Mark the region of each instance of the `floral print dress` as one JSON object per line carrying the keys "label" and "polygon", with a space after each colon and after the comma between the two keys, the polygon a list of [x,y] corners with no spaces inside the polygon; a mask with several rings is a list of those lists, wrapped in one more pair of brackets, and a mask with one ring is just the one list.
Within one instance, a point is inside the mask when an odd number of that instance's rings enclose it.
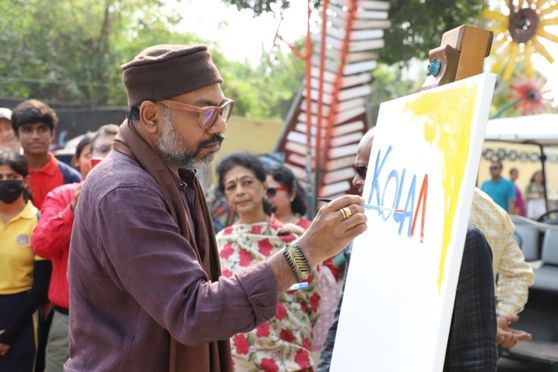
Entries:
{"label": "floral print dress", "polygon": [[[236,371],[291,371],[312,370],[314,364],[311,357],[312,341],[312,329],[318,317],[318,309],[320,298],[318,291],[318,283],[315,273],[310,275],[308,288],[303,290],[289,291],[280,293],[275,317],[250,332],[234,335],[231,340],[232,355]],[[247,267],[265,260],[297,237],[300,230],[289,229],[289,225],[283,225],[273,220],[269,222],[250,224],[235,224],[224,229],[217,234],[217,238],[223,275],[229,277]]]}

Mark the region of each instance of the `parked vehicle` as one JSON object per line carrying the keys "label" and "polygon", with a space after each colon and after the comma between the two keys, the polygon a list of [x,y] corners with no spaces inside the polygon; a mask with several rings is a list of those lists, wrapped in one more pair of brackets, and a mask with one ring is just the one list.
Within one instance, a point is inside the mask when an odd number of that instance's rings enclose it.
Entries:
{"label": "parked vehicle", "polygon": [[[529,300],[524,310],[520,315],[520,321],[512,327],[530,332],[533,336],[533,341],[520,343],[510,350],[503,350],[502,355],[512,359],[533,361],[545,364],[551,371],[558,371],[558,216],[558,211],[549,198],[548,185],[545,185],[544,193],[547,211],[535,221],[524,217],[511,216],[516,226],[515,237],[523,252],[526,260],[533,265],[535,276],[535,281],[529,292]],[[548,153],[558,149],[558,114],[543,114],[514,118],[493,119],[488,122],[486,136],[486,143],[496,141],[518,144],[531,144],[537,147],[540,152],[541,169],[547,181],[548,162]]]}

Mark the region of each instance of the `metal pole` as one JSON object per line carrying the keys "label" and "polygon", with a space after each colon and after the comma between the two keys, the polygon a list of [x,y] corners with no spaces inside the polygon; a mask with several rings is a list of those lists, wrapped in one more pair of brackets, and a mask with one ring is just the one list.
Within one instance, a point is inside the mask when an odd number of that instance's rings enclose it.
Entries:
{"label": "metal pole", "polygon": [[540,155],[541,165],[542,169],[541,169],[543,177],[544,182],[543,183],[543,190],[545,202],[546,211],[549,211],[549,205],[547,187],[547,181],[545,165],[547,157],[545,153],[544,154],[544,149],[543,145],[539,145],[541,156]]}
{"label": "metal pole", "polygon": [[[322,129],[323,99],[325,66],[326,43],[327,17],[328,0],[323,0],[322,17],[321,38],[320,51],[320,62],[319,79],[318,96],[317,119],[316,146],[316,150],[315,155],[316,159],[315,164],[315,187],[316,191],[315,193],[316,197],[319,197],[320,189],[322,146]],[[316,204],[312,207],[316,210]]]}
{"label": "metal pole", "polygon": [[305,96],[306,108],[306,173],[306,196],[308,208],[307,211],[307,217],[312,220],[315,215],[315,208],[316,204],[315,195],[313,184],[312,174],[313,162],[311,138],[312,134],[312,110],[311,87],[311,70],[312,44],[310,31],[310,27],[312,7],[312,0],[308,0],[307,7],[307,24],[306,47],[305,63],[306,97]]}

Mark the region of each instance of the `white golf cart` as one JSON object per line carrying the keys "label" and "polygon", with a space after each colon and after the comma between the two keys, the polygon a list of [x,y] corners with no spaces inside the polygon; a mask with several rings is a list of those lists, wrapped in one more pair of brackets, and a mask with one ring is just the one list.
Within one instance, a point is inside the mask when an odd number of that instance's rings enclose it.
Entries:
{"label": "white golf cart", "polygon": [[532,361],[545,365],[544,370],[558,371],[558,224],[556,204],[557,195],[551,191],[557,191],[558,165],[558,114],[543,114],[522,117],[495,119],[488,122],[483,154],[485,159],[501,158],[505,169],[507,164],[529,166],[542,170],[546,183],[544,192],[547,211],[534,220],[518,216],[511,216],[516,226],[515,237],[523,252],[526,260],[534,266],[535,281],[529,292],[529,300],[524,310],[520,315],[520,321],[512,327],[530,332],[533,336],[533,341],[520,343],[510,350],[502,350],[502,355],[511,359]]}

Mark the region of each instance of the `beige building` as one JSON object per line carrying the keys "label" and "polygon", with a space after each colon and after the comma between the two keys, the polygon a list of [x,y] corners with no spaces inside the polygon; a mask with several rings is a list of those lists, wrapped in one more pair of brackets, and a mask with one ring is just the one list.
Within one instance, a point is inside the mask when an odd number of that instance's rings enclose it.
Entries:
{"label": "beige building", "polygon": [[279,120],[260,120],[244,118],[244,117],[233,116],[230,120],[226,131],[224,135],[225,139],[220,150],[216,155],[208,170],[200,172],[200,178],[206,187],[216,182],[215,168],[220,159],[231,153],[239,151],[246,151],[258,154],[272,152],[283,129],[283,122]]}

